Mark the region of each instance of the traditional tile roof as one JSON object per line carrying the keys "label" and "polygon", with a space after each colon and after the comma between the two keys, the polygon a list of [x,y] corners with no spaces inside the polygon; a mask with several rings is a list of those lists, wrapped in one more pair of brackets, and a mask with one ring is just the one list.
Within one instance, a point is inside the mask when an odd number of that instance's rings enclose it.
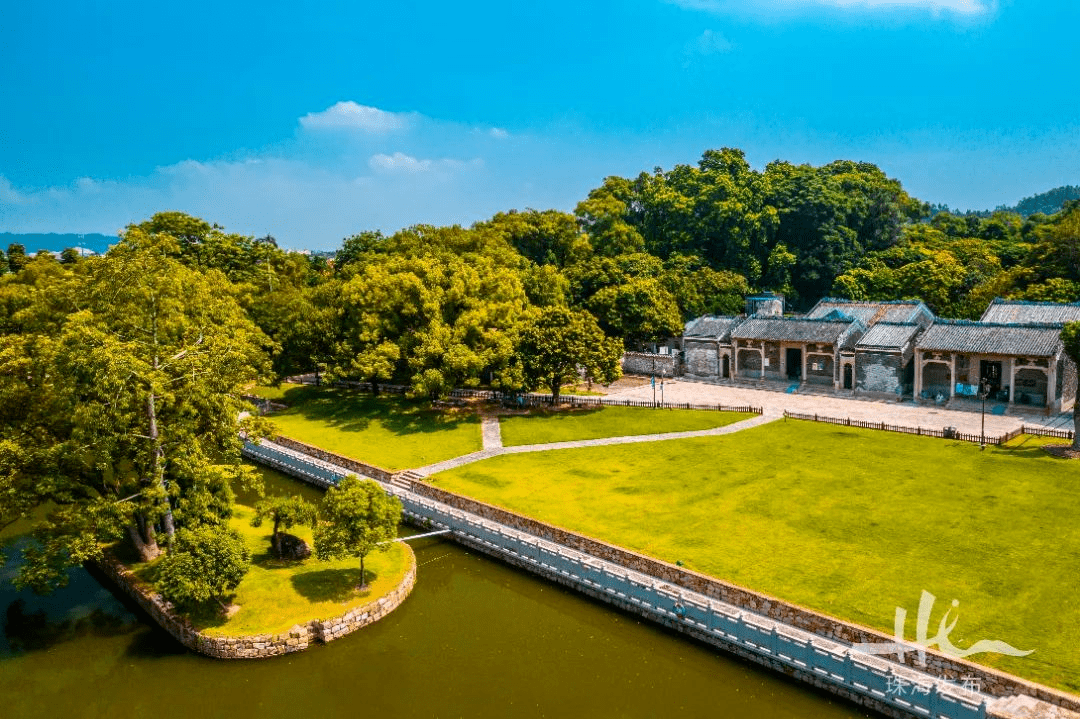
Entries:
{"label": "traditional tile roof", "polygon": [[843,315],[861,321],[867,328],[878,322],[914,322],[921,310],[926,311],[928,320],[931,316],[929,311],[920,300],[906,300],[875,302],[870,302],[833,298],[823,298],[807,313],[806,318],[819,319]]}
{"label": "traditional tile roof", "polygon": [[836,343],[852,326],[855,320],[833,320],[802,318],[750,317],[736,326],[731,332],[732,339],[805,342],[820,343]]}
{"label": "traditional tile roof", "polygon": [[1060,325],[1031,323],[1026,324],[977,322],[962,320],[939,320],[922,334],[916,343],[917,349],[922,350],[986,354],[1046,357],[1054,357],[1061,348]]}
{"label": "traditional tile roof", "polygon": [[719,339],[723,341],[729,341],[731,329],[741,320],[737,317],[705,315],[687,322],[684,329],[684,338],[705,338],[713,340]]}
{"label": "traditional tile roof", "polygon": [[997,298],[992,301],[981,318],[980,322],[1005,323],[1044,323],[1063,324],[1067,322],[1080,321],[1080,303],[1065,304],[1048,302],[1039,302],[1012,300]]}
{"label": "traditional tile roof", "polygon": [[856,349],[883,349],[895,351],[902,351],[907,348],[918,333],[923,329],[920,325],[913,323],[877,322],[857,341]]}

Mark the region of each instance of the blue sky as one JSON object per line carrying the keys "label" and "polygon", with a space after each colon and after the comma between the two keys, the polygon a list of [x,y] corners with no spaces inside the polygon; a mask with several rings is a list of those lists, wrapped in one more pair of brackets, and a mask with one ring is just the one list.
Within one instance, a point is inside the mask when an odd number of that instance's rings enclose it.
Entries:
{"label": "blue sky", "polygon": [[1076,93],[1080,10],[1075,2],[1002,0],[651,0],[524,3],[367,2],[311,3],[140,2],[30,3],[0,0],[0,232],[114,232],[159,210],[180,209],[246,234],[273,234],[286,247],[335,248],[343,236],[367,229],[391,230],[417,223],[472,223],[501,210],[524,207],[570,209],[605,177],[695,162],[706,148],[741,147],[756,168],[776,159],[819,164],[840,158],[875,162],[919,198],[962,208],[991,208],[1063,184],[1080,184],[1080,96]]}

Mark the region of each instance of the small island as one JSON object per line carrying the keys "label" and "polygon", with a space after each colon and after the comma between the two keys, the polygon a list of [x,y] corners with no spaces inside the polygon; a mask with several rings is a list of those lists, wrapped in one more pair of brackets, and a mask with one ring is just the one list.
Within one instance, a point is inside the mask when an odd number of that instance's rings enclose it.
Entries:
{"label": "small island", "polygon": [[[144,563],[123,543],[114,544],[98,566],[162,626],[189,649],[220,659],[264,658],[302,650],[315,643],[332,641],[380,619],[401,604],[414,587],[417,564],[412,550],[406,543],[378,539],[378,548],[372,541],[360,564],[338,530],[339,556],[320,560],[311,551],[312,546],[333,553],[334,545],[327,546],[324,535],[335,526],[325,520],[313,530],[315,506],[298,497],[274,497],[255,503],[236,502],[227,527],[240,539],[249,562],[238,583],[221,595],[199,601],[171,602],[161,594],[166,554]],[[343,489],[333,489],[331,497],[365,486],[369,491],[384,492],[377,484],[355,480],[342,481]],[[401,509],[391,505],[387,525],[395,524]],[[201,577],[214,573],[202,568]],[[324,510],[333,503],[324,500]]]}

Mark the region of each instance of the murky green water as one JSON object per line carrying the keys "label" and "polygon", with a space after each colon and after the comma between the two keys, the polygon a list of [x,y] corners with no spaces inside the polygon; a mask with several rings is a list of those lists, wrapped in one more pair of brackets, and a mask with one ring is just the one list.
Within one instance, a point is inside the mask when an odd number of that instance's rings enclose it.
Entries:
{"label": "murky green water", "polygon": [[[411,597],[388,618],[345,639],[292,656],[255,662],[219,662],[188,652],[140,615],[134,614],[84,570],[73,572],[71,586],[48,599],[14,591],[6,580],[0,588],[0,608],[5,612],[0,648],[0,717],[356,717],[747,717],[760,718],[865,716],[852,707],[525,574],[435,538],[414,542],[419,564],[418,583]],[[267,473],[273,484],[293,482]],[[0,573],[9,578],[11,564]]]}

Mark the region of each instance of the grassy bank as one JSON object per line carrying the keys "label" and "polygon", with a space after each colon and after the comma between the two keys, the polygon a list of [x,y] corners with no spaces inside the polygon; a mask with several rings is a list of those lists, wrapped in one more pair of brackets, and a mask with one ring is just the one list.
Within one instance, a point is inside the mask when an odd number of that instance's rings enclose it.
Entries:
{"label": "grassy bank", "polygon": [[1075,692],[1080,688],[1080,611],[1071,599],[1080,589],[1080,463],[1050,458],[1033,439],[981,452],[977,445],[795,421],[780,421],[732,435],[498,457],[436,475],[437,485],[673,562],[846,619],[891,632],[895,606],[908,609],[908,637],[913,636],[916,610],[922,589],[939,597],[931,622],[931,635],[952,599],[959,599],[957,626],[949,638],[961,648],[981,639],[998,639],[1036,652],[1022,659],[982,653],[970,659]]}
{"label": "grassy bank", "polygon": [[333,388],[284,385],[280,388],[255,388],[254,393],[289,404],[289,409],[275,413],[270,417],[281,434],[390,470],[398,470],[421,466],[480,450],[482,445],[479,419],[469,410],[434,410],[429,402],[397,396],[374,397],[366,393]]}
{"label": "grassy bank", "polygon": [[708,429],[723,426],[756,416],[746,413],[687,410],[672,410],[626,407],[589,407],[549,411],[542,408],[536,408],[527,415],[504,417],[500,419],[502,437],[504,446],[551,443],[564,441]]}

